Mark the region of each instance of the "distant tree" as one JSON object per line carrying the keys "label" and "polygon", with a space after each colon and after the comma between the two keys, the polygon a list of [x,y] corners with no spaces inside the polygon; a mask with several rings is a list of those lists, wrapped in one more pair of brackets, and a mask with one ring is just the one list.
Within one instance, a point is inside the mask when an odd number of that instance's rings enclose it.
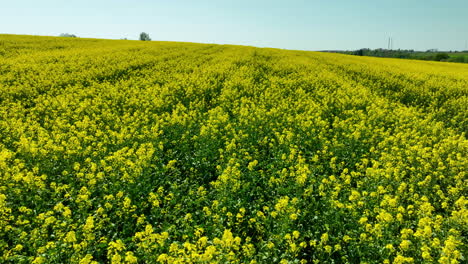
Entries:
{"label": "distant tree", "polygon": [[440,61],[449,59],[451,57],[448,54],[444,53],[438,53],[437,55],[436,53],[435,59],[436,61]]}
{"label": "distant tree", "polygon": [[76,38],[77,36],[73,34],[66,33],[62,33],[58,36],[63,37],[67,37]]}
{"label": "distant tree", "polygon": [[364,49],[358,49],[360,50],[356,50],[354,55],[360,56],[364,56]]}
{"label": "distant tree", "polygon": [[151,39],[148,33],[143,32],[141,33],[140,34],[140,38],[138,38],[142,41],[151,41]]}

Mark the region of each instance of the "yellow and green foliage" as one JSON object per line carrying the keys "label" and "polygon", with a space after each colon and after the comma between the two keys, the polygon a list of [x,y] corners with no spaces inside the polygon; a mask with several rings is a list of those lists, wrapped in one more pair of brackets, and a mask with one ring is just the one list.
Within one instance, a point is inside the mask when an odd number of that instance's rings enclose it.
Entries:
{"label": "yellow and green foliage", "polygon": [[467,259],[468,210],[467,188],[468,154],[468,65],[365,57],[224,45],[209,45],[185,43],[124,41],[0,35],[0,263],[442,263],[463,263]]}

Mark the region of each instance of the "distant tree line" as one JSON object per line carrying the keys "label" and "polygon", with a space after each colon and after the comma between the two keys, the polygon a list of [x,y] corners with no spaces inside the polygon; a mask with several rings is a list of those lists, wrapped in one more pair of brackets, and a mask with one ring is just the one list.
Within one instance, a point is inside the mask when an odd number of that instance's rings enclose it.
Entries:
{"label": "distant tree line", "polygon": [[[139,36],[139,40],[144,41],[151,41],[151,39],[148,33],[145,32],[141,32]],[[64,37],[77,38],[77,36],[73,34],[66,33],[62,33],[58,36],[60,37]],[[127,40],[127,38],[121,38],[121,40]]]}
{"label": "distant tree line", "polygon": [[332,51],[334,52],[352,55],[363,56],[394,58],[413,59],[433,61],[444,61],[451,62],[468,63],[468,51],[456,52],[449,51],[445,52],[440,52],[434,49],[432,49],[425,51],[403,50],[401,49],[396,50],[382,49],[372,49],[364,48],[359,50],[349,51]]}

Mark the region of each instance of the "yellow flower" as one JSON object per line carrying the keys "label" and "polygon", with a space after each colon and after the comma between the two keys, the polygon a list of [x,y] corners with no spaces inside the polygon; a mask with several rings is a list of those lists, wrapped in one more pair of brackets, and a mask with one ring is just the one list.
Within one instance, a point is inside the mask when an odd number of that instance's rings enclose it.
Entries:
{"label": "yellow flower", "polygon": [[327,243],[329,238],[328,233],[325,233],[321,235],[321,243],[325,244]]}
{"label": "yellow flower", "polygon": [[122,260],[122,257],[118,254],[114,254],[113,256],[112,254],[111,260],[111,264],[120,264]]}
{"label": "yellow flower", "polygon": [[343,237],[343,241],[346,243],[350,241],[351,240],[353,239],[349,236],[347,235],[346,235],[344,236]]}
{"label": "yellow flower", "polygon": [[93,216],[89,216],[88,218],[87,216],[86,222],[83,228],[84,231],[88,231],[88,232],[92,230],[94,227],[94,218]]}
{"label": "yellow flower", "polygon": [[253,171],[256,165],[257,167],[258,162],[259,161],[255,160],[251,162],[248,164],[248,169],[252,171],[252,169]]}
{"label": "yellow flower", "polygon": [[359,219],[359,223],[362,224],[366,223],[368,220],[368,218],[366,217],[362,217]]}
{"label": "yellow flower", "polygon": [[300,234],[300,232],[298,231],[293,231],[293,233],[292,233],[294,238],[297,239],[299,238]]}
{"label": "yellow flower", "polygon": [[110,249],[118,252],[124,250],[126,248],[124,243],[122,242],[123,241],[119,239],[114,242],[110,242],[109,244],[109,247]]}
{"label": "yellow flower", "polygon": [[76,236],[74,231],[69,231],[64,239],[65,242],[69,243],[73,243],[77,241]]}
{"label": "yellow flower", "polygon": [[423,259],[427,260],[431,260],[432,258],[430,252],[426,251],[422,251],[422,255],[421,253]]}
{"label": "yellow flower", "polygon": [[80,263],[78,264],[89,264],[93,263],[93,256],[89,254],[88,254],[78,262]]}
{"label": "yellow flower", "polygon": [[407,240],[403,240],[400,244],[400,248],[403,250],[407,250],[410,246],[411,245],[411,241]]}
{"label": "yellow flower", "polygon": [[23,245],[19,244],[17,244],[13,249],[13,251],[21,251],[23,249]]}
{"label": "yellow flower", "polygon": [[36,257],[32,262],[32,264],[39,264],[46,263],[46,259],[44,257],[40,256]]}
{"label": "yellow flower", "polygon": [[412,263],[414,262],[414,259],[410,257],[405,257],[401,255],[396,256],[393,263],[395,264]]}
{"label": "yellow flower", "polygon": [[394,246],[392,244],[388,244],[384,247],[387,249],[391,251],[394,251]]}
{"label": "yellow flower", "polygon": [[360,197],[360,193],[357,191],[353,190],[352,189],[351,194],[349,197],[349,201],[354,201],[359,199]]}
{"label": "yellow flower", "polygon": [[126,251],[125,261],[128,263],[137,263],[138,261],[137,257],[134,256],[133,252],[129,251],[127,253]]}

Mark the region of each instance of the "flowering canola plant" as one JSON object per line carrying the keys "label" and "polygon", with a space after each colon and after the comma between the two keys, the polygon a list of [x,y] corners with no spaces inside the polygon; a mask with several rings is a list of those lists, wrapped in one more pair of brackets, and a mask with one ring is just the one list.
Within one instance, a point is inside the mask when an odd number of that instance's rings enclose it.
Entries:
{"label": "flowering canola plant", "polygon": [[0,263],[439,263],[443,264],[466,263],[468,248],[468,181],[468,140],[468,65],[447,63],[359,57],[344,55],[235,46],[166,42],[149,42],[0,35]]}

